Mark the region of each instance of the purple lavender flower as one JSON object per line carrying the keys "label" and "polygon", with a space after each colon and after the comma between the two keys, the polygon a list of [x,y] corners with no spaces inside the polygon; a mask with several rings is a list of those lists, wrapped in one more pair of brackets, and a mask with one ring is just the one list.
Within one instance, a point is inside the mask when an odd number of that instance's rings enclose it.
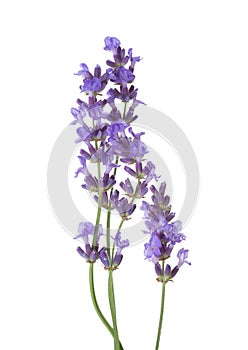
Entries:
{"label": "purple lavender flower", "polygon": [[79,173],[81,173],[85,175],[86,176],[90,175],[89,174],[89,172],[86,165],[86,159],[84,157],[80,156],[78,156],[78,160],[79,159],[82,166],[83,167],[81,167],[76,171],[75,176],[76,177],[78,177]]}
{"label": "purple lavender flower", "polygon": [[186,250],[182,248],[178,251],[177,256],[179,260],[177,265],[172,269],[171,270],[171,266],[168,264],[167,264],[163,274],[162,268],[159,262],[156,262],[155,265],[155,271],[158,277],[157,279],[160,283],[161,282],[167,283],[168,281],[172,281],[173,277],[177,274],[179,270],[184,263],[191,265],[191,263],[186,260],[188,257],[188,250]]}
{"label": "purple lavender flower", "polygon": [[115,176],[113,175],[109,176],[109,174],[108,173],[104,173],[104,175],[100,180],[99,184],[103,191],[107,191],[111,188],[116,184]]}
{"label": "purple lavender flower", "polygon": [[121,123],[126,124],[124,120],[122,119],[122,115],[120,111],[117,108],[117,107],[114,102],[115,98],[112,94],[111,96],[111,89],[110,89],[108,94],[108,98],[107,100],[108,104],[111,108],[111,110],[108,114],[107,119],[112,123]]}
{"label": "purple lavender flower", "polygon": [[185,248],[183,248],[179,250],[177,254],[177,256],[179,260],[178,265],[177,265],[179,269],[184,263],[186,263],[190,265],[192,264],[186,260],[188,257],[188,252],[190,251],[183,249]]}
{"label": "purple lavender flower", "polygon": [[71,113],[75,119],[75,120],[71,122],[71,124],[75,124],[79,123],[80,125],[84,125],[83,117],[84,119],[86,116],[86,111],[84,106],[83,105],[81,106],[77,109],[75,108],[71,108]]}
{"label": "purple lavender flower", "polygon": [[115,71],[111,74],[110,75],[110,80],[116,83],[122,84],[123,87],[126,87],[128,83],[132,83],[135,78],[135,77],[132,72],[128,69],[127,69],[122,66]]}
{"label": "purple lavender flower", "polygon": [[180,249],[177,255],[179,260],[178,265],[172,269],[168,263],[164,270],[162,268],[160,262],[170,258],[172,252],[176,244],[179,243],[186,238],[184,234],[180,232],[182,228],[182,224],[179,220],[174,222],[169,222],[173,216],[170,211],[172,207],[168,204],[170,200],[169,196],[165,195],[166,183],[162,182],[158,189],[153,184],[150,188],[152,195],[151,197],[153,204],[149,204],[143,200],[141,208],[144,212],[145,224],[148,230],[144,232],[150,234],[150,238],[149,242],[145,244],[144,256],[155,264],[155,271],[158,277],[158,281],[165,283],[172,280],[172,278],[176,275],[180,268],[185,262],[189,264],[187,260],[188,254],[188,250]]}
{"label": "purple lavender flower", "polygon": [[105,43],[105,45],[104,50],[108,51],[112,51],[115,55],[117,49],[121,44],[119,40],[120,39],[118,39],[114,37],[108,37],[110,36],[106,37],[104,41]]}
{"label": "purple lavender flower", "polygon": [[120,186],[126,193],[126,195],[130,196],[128,197],[133,197],[134,193],[134,189],[131,183],[130,179],[126,179],[124,184],[124,182],[122,182],[121,181]]}
{"label": "purple lavender flower", "polygon": [[143,198],[148,191],[148,190],[146,182],[143,182],[137,185],[136,189],[135,191],[131,183],[130,179],[126,179],[125,182],[121,182],[120,185],[121,188],[126,192],[125,194],[130,197],[133,198],[135,198],[134,197],[138,199]]}
{"label": "purple lavender flower", "polygon": [[129,173],[129,174],[137,179],[144,179],[145,183],[147,184],[152,180],[154,179],[156,182],[158,179],[158,177],[155,172],[155,168],[154,164],[150,161],[149,160],[143,169],[143,167],[142,163],[139,161],[138,160],[135,164],[135,170],[127,166],[124,167],[124,170]]}
{"label": "purple lavender flower", "polygon": [[76,131],[78,135],[78,137],[75,141],[75,143],[79,143],[86,140],[91,132],[91,129],[86,125],[82,125],[84,126],[79,127]]}
{"label": "purple lavender flower", "polygon": [[[109,201],[107,192],[102,192],[102,195],[101,206],[107,210],[109,209]],[[95,195],[94,198],[95,202],[99,205],[99,196]]]}
{"label": "purple lavender flower", "polygon": [[91,174],[90,174],[86,176],[85,176],[84,180],[84,184],[81,185],[82,188],[88,190],[90,192],[98,192],[99,190],[99,184],[97,178]]}
{"label": "purple lavender flower", "polygon": [[95,103],[94,105],[90,107],[88,111],[89,117],[90,117],[96,121],[100,120],[102,118],[106,118],[108,117],[108,113],[104,112],[103,109],[102,103]]}
{"label": "purple lavender flower", "polygon": [[121,232],[117,232],[115,237],[113,239],[115,242],[117,249],[117,251],[120,253],[121,252],[123,248],[125,248],[129,246],[129,241],[128,239],[124,240],[121,240]]}
{"label": "purple lavender flower", "polygon": [[80,86],[81,91],[84,92],[85,92],[91,96],[93,96],[95,93],[100,91],[101,89],[101,83],[99,78],[93,77],[93,78],[85,80],[84,85]]}
{"label": "purple lavender flower", "polygon": [[106,63],[110,67],[115,69],[121,66],[125,66],[129,60],[129,56],[125,54],[125,49],[121,49],[121,48],[119,45],[117,48],[113,50],[113,55],[114,61],[107,60]]}
{"label": "purple lavender flower", "polygon": [[108,125],[107,129],[107,133],[109,137],[108,140],[108,141],[112,142],[112,140],[118,140],[121,136],[121,138],[126,136],[124,132],[128,125],[122,120],[117,121],[119,122],[115,122],[109,125]]}
{"label": "purple lavender flower", "polygon": [[85,63],[81,63],[80,65],[80,69],[77,74],[76,72],[75,75],[78,75],[83,77],[83,79],[92,78],[92,74],[89,71],[88,67]]}
{"label": "purple lavender flower", "polygon": [[112,262],[111,264],[111,259],[108,252],[106,248],[103,248],[100,253],[99,257],[105,268],[106,269],[116,270],[120,264],[123,258],[122,251],[125,248],[129,246],[129,242],[126,238],[126,240],[121,240],[121,233],[119,232],[118,231],[115,237],[112,237],[115,243],[115,245],[117,248]]}
{"label": "purple lavender flower", "polygon": [[124,120],[129,124],[130,124],[138,118],[138,115],[134,115],[135,108],[140,104],[144,104],[144,103],[138,100],[134,99],[132,104],[129,108],[128,112],[126,114]]}
{"label": "purple lavender flower", "polygon": [[132,53],[132,49],[131,47],[128,51],[128,56],[129,54],[131,64],[129,68],[132,72],[134,69],[135,64],[141,60],[141,58],[139,56],[133,57]]}
{"label": "purple lavender flower", "polygon": [[124,102],[128,102],[131,100],[132,100],[136,99],[138,90],[132,84],[129,88],[126,86],[122,86],[121,84],[120,89],[121,90],[114,89],[110,89],[108,93],[111,97],[111,99],[115,99],[115,98],[119,99]]}
{"label": "purple lavender flower", "polygon": [[158,259],[159,258],[161,257],[161,250],[162,244],[156,233],[153,233],[150,238],[149,243],[146,243],[145,246],[145,251],[144,253],[147,259],[148,257],[149,259],[153,258],[153,256]]}
{"label": "purple lavender flower", "polygon": [[160,264],[160,263],[157,262],[154,267],[155,267],[155,271],[157,275],[158,276],[157,281],[164,283],[167,283],[168,281],[172,281],[172,278],[176,275],[178,271],[178,267],[176,266],[175,268],[171,269],[171,267],[168,263],[165,267],[164,271],[163,273],[162,268]]}
{"label": "purple lavender flower", "polygon": [[89,236],[93,236],[95,232],[95,227],[92,223],[88,222],[83,222],[79,224],[78,233],[74,238],[76,239],[81,238],[83,239],[85,246],[85,250],[84,250],[80,247],[77,248],[78,253],[88,262],[90,263],[94,263],[99,257],[101,250],[99,252],[99,244],[100,236],[103,235],[102,225],[97,226],[97,237],[96,242],[94,248],[89,241]]}
{"label": "purple lavender flower", "polygon": [[113,208],[117,210],[123,220],[128,220],[129,218],[135,210],[136,209],[136,205],[132,203],[128,202],[127,198],[122,197],[124,198],[119,199],[119,191],[117,190],[115,190],[111,196],[110,200],[113,206]]}
{"label": "purple lavender flower", "polygon": [[114,154],[121,157],[120,160],[124,163],[133,164],[131,163],[140,162],[148,151],[147,147],[140,139],[141,134],[135,134],[133,133],[131,127],[127,130],[132,134],[133,138],[126,136],[123,131],[123,133],[122,138],[118,137],[113,139],[114,140],[111,139],[113,154]]}

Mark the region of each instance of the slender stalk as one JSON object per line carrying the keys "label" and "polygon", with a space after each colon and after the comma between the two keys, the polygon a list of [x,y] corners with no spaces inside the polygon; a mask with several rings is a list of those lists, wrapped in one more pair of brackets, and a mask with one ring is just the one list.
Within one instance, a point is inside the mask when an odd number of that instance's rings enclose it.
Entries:
{"label": "slender stalk", "polygon": [[97,237],[99,226],[101,216],[102,204],[102,189],[99,189],[98,206],[96,221],[95,226],[94,232],[92,245],[93,247],[96,246]]}
{"label": "slender stalk", "polygon": [[109,202],[107,216],[107,220],[106,227],[107,225],[106,235],[107,251],[109,255],[110,253],[110,227],[111,219],[110,221],[111,215],[111,205]]}
{"label": "slender stalk", "polygon": [[114,343],[114,349],[117,350],[121,350],[119,339],[117,323],[116,312],[115,296],[114,291],[113,275],[113,271],[111,270],[109,270],[108,287],[108,292],[110,309],[113,322]]}
{"label": "slender stalk", "polygon": [[97,314],[105,326],[111,334],[113,336],[114,334],[113,329],[102,313],[100,308],[98,304],[95,292],[94,281],[94,264],[92,263],[90,264],[89,273],[89,279],[90,291],[93,304]]}
{"label": "slender stalk", "polygon": [[[89,278],[90,292],[92,300],[93,305],[97,314],[102,322],[113,337],[114,337],[114,331],[112,327],[107,320],[103,314],[100,308],[96,297],[94,283],[94,264],[90,264],[89,273]],[[124,350],[122,345],[121,342],[119,342],[120,350]]]}
{"label": "slender stalk", "polygon": [[[110,257],[110,235],[111,217],[111,203],[109,202],[108,210],[107,215],[107,224],[106,241],[107,251]],[[116,156],[115,164],[118,165],[119,160],[119,156]],[[114,171],[113,174],[115,178],[116,176],[117,170],[117,166],[115,169],[114,167]],[[109,198],[111,198],[111,196],[113,192],[113,186],[110,192]]]}
{"label": "slender stalk", "polygon": [[[155,350],[158,350],[159,348],[160,339],[162,327],[164,311],[165,292],[165,278],[164,281],[162,283],[162,293],[161,300],[160,315],[158,328],[156,344]],[[164,266],[165,264],[163,259],[162,264],[162,272],[164,276]]]}
{"label": "slender stalk", "polygon": [[123,114],[123,118],[124,120],[126,116],[127,102],[124,102],[124,109]]}
{"label": "slender stalk", "polygon": [[[114,345],[115,349],[119,349],[121,350],[123,349],[119,339],[117,324],[116,313],[116,308],[114,292],[113,274],[113,270],[109,270],[108,285],[108,293],[110,309],[113,323],[113,329]],[[111,208],[110,205],[108,209],[107,220],[107,250],[110,257],[110,235],[111,215]],[[113,259],[113,255],[111,258],[110,267],[111,268],[112,263]]]}
{"label": "slender stalk", "polygon": [[[140,179],[138,179],[138,183],[137,183],[134,195],[132,199],[131,204],[133,204],[137,198],[138,191],[140,184]],[[117,231],[118,233],[121,229],[123,225],[126,220],[124,219],[123,218],[120,222],[119,226],[118,227]],[[114,243],[112,248],[112,252],[111,259],[113,260],[114,253],[115,247],[115,243]]]}

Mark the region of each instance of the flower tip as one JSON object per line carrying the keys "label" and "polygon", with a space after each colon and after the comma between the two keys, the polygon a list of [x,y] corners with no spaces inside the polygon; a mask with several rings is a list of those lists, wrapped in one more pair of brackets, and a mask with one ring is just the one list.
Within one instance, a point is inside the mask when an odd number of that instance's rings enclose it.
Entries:
{"label": "flower tip", "polygon": [[104,40],[105,45],[104,50],[109,51],[114,51],[119,47],[121,43],[120,40],[115,37],[113,37],[107,36]]}

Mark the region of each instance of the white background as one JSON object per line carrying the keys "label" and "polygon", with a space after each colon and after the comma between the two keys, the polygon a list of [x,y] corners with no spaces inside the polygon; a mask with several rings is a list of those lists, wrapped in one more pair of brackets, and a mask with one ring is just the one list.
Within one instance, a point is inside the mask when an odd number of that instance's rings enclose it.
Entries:
{"label": "white background", "polygon": [[[1,325],[0,348],[5,350],[24,349],[112,349],[112,339],[102,326],[91,306],[87,281],[87,266],[75,252],[76,244],[58,224],[49,207],[46,191],[46,174],[48,158],[54,142],[61,131],[71,120],[69,110],[78,96],[78,79],[71,74],[76,71],[80,62],[88,62],[91,68],[97,63],[103,64],[107,54],[102,50],[104,37],[108,35],[119,37],[125,47],[133,47],[143,58],[136,71],[140,99],[168,115],[178,123],[190,140],[196,152],[201,172],[201,189],[198,207],[186,229],[192,267],[186,266],[167,290],[164,329],[161,340],[161,349],[234,349],[247,349],[247,209],[247,130],[248,102],[247,2],[239,0],[177,1],[136,2],[96,1],[2,1],[0,12],[1,57],[0,73],[1,95],[1,227],[0,258],[1,280],[0,319]],[[161,286],[156,282],[151,264],[143,260],[143,246],[137,246],[127,251],[122,265],[115,278],[120,334],[126,349],[154,349]],[[101,271],[97,288],[101,303],[107,313],[105,272]]]}

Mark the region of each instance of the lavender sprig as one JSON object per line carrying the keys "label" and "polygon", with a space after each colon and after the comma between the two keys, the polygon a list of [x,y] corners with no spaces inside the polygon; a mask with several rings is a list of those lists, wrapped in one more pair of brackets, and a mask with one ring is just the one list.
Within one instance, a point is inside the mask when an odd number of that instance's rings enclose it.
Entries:
{"label": "lavender sprig", "polygon": [[[114,336],[115,344],[115,349],[122,349],[118,336],[114,295],[114,289],[112,272],[117,269],[123,258],[122,250],[129,244],[128,240],[121,240],[121,228],[123,221],[129,219],[136,208],[134,201],[137,194],[141,195],[147,191],[144,185],[128,199],[120,195],[121,186],[117,189],[116,179],[117,167],[142,161],[147,149],[145,145],[140,139],[141,135],[135,134],[130,127],[130,123],[134,121],[137,117],[134,112],[136,108],[141,102],[136,99],[138,89],[132,84],[135,78],[134,67],[139,58],[132,55],[132,49],[128,50],[128,55],[120,46],[120,41],[113,37],[106,37],[104,49],[113,53],[113,60],[106,61],[108,66],[105,70],[96,64],[93,74],[85,63],[80,64],[80,69],[76,74],[84,80],[80,86],[80,91],[87,96],[88,101],[77,99],[77,107],[70,110],[75,120],[71,124],[79,124],[77,131],[78,138],[76,142],[84,145],[79,156],[80,166],[74,175],[83,177],[82,188],[93,194],[98,206],[95,224],[82,222],[79,226],[79,234],[75,237],[83,239],[85,245],[84,249],[78,246],[78,252],[90,265],[90,286],[93,303],[100,318]],[[95,296],[93,268],[94,264],[97,260],[101,261],[105,268],[109,270],[109,300],[113,323],[113,328],[108,324],[99,307]],[[121,218],[121,223],[113,241],[112,254],[110,250],[110,220],[112,210],[116,210]],[[107,246],[100,244],[100,237],[105,235],[100,224],[102,207],[108,210],[107,221],[106,240]],[[124,103],[124,110],[122,114],[114,102],[119,99]],[[97,176],[90,171],[89,163],[97,163]],[[104,110],[105,105],[110,106],[110,113]],[[109,84],[113,85],[106,91],[106,97],[102,98]],[[128,109],[127,105],[130,100],[132,103]]]}
{"label": "lavender sprig", "polygon": [[181,232],[182,224],[179,220],[172,222],[175,215],[176,214],[171,212],[170,198],[165,193],[166,187],[166,183],[162,182],[159,188],[158,188],[153,185],[150,188],[152,204],[143,201],[141,208],[144,212],[144,218],[147,231],[144,232],[149,235],[149,242],[144,245],[145,249],[144,252],[145,258],[153,263],[157,277],[157,281],[162,282],[162,289],[160,313],[157,335],[155,350],[159,349],[160,340],[163,320],[165,295],[165,285],[174,278],[183,264],[186,263],[190,265],[191,263],[187,261],[189,251],[182,248],[177,252],[178,262],[176,266],[172,268],[170,264],[164,264],[170,257],[176,245],[186,239],[186,236]]}
{"label": "lavender sprig", "polygon": [[[98,315],[104,324],[113,336],[115,350],[124,350],[119,339],[117,323],[113,276],[113,272],[118,269],[123,259],[123,249],[129,245],[129,241],[121,239],[121,230],[124,223],[131,218],[137,207],[136,200],[145,198],[147,194],[151,194],[151,204],[143,200],[141,208],[144,214],[146,228],[144,232],[148,235],[149,239],[145,246],[145,258],[153,263],[157,279],[162,285],[162,292],[160,316],[156,346],[158,350],[162,326],[164,307],[165,285],[174,278],[184,263],[191,264],[187,261],[188,255],[188,250],[182,248],[177,252],[178,264],[172,268],[170,264],[165,263],[170,259],[176,245],[185,240],[185,235],[181,233],[182,225],[180,221],[172,221],[176,215],[171,211],[170,198],[165,193],[166,185],[163,181],[159,187],[150,183],[158,181],[155,165],[150,161],[145,161],[144,157],[148,152],[148,148],[142,140],[143,132],[135,134],[130,124],[138,118],[134,111],[138,105],[144,103],[137,99],[138,89],[134,86],[135,76],[134,72],[136,64],[142,59],[138,56],[133,56],[132,49],[126,50],[122,48],[119,39],[112,37],[106,37],[104,50],[112,52],[113,58],[106,61],[107,68],[103,69],[97,64],[92,73],[84,62],[80,64],[80,68],[76,75],[83,79],[79,90],[88,100],[78,99],[77,106],[70,109],[74,119],[71,124],[78,124],[76,142],[82,146],[79,157],[80,166],[74,175],[83,179],[82,189],[89,191],[98,205],[95,223],[86,222],[80,223],[78,233],[75,238],[83,240],[84,248],[78,247],[77,251],[90,266],[89,271],[90,288],[93,304]],[[108,322],[99,307],[96,297],[94,283],[94,266],[97,261],[101,262],[104,268],[108,273],[108,295],[113,327]],[[111,215],[114,210],[120,215],[120,224],[114,236],[110,236],[111,222]],[[101,222],[102,207],[107,210],[106,233]],[[124,169],[127,177],[118,182],[116,176],[119,168]],[[123,102],[123,110],[119,109],[116,104],[118,100]],[[90,164],[96,164],[96,174],[92,172]]]}

